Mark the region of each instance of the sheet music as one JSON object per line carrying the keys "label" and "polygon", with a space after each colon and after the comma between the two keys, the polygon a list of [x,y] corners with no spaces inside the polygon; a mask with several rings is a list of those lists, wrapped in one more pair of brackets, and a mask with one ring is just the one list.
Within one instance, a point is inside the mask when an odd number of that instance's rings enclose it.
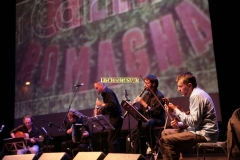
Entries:
{"label": "sheet music", "polygon": [[84,118],[88,118],[88,117],[82,114],[82,113],[75,109],[71,108],[69,111],[73,112],[74,114],[80,118],[83,117]]}
{"label": "sheet music", "polygon": [[97,128],[99,130],[104,130],[104,129],[108,130],[112,129],[115,130],[115,129],[106,118],[102,115],[95,115],[97,116],[89,117],[89,119],[96,129]]}
{"label": "sheet music", "polygon": [[150,120],[148,119],[141,114],[136,108],[135,110],[135,107],[130,104],[130,103],[125,100],[122,100],[121,105],[125,110],[126,110],[138,121],[148,122]]}

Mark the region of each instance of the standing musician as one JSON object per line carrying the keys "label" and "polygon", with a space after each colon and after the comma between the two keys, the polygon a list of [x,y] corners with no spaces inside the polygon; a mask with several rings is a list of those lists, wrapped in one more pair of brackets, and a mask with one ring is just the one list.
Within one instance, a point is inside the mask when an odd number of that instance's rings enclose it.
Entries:
{"label": "standing musician", "polygon": [[33,124],[34,120],[32,116],[28,115],[26,115],[23,119],[23,125],[21,125],[9,132],[12,138],[20,137],[24,137],[26,140],[26,147],[28,148],[22,149],[17,150],[17,154],[24,154],[28,152],[28,151],[32,154],[36,154],[38,157],[39,147],[39,135],[40,133],[38,128]]}
{"label": "standing musician", "polygon": [[91,143],[91,141],[92,133],[85,119],[80,112],[72,108],[68,111],[67,115],[68,121],[66,124],[66,132],[67,140],[61,143],[61,147],[62,151],[67,153],[70,152],[66,149],[69,148],[78,148],[80,152],[81,151],[87,151],[92,148]]}
{"label": "standing musician", "polygon": [[188,72],[180,73],[176,78],[177,88],[181,95],[189,98],[189,109],[190,113],[188,115],[177,108],[174,104],[170,103],[167,106],[168,110],[175,116],[184,124],[188,125],[187,131],[183,132],[166,135],[161,137],[159,141],[160,145],[160,151],[162,155],[164,160],[179,160],[180,154],[184,149],[190,149],[198,143],[201,142],[215,142],[218,140],[219,132],[216,112],[212,98],[203,90],[197,86],[197,81],[195,77],[192,73]]}
{"label": "standing musician", "polygon": [[[155,147],[157,141],[155,138],[154,131],[154,127],[159,126],[164,126],[165,122],[165,111],[163,107],[162,106],[165,102],[161,99],[165,96],[157,89],[159,84],[158,79],[153,75],[149,75],[144,78],[144,89],[142,93],[134,100],[134,107],[145,117],[150,120],[147,122],[142,122],[144,123],[139,122],[141,126],[141,130],[142,130],[144,135],[146,135],[148,141],[151,149],[152,154],[156,148]],[[132,152],[136,153],[139,152],[138,148],[143,145],[139,146],[139,140],[135,140],[137,139],[135,137],[133,148],[134,148]],[[143,97],[142,99],[141,95],[145,90],[148,91]],[[141,154],[145,155],[146,151],[144,153],[141,148],[140,148],[142,153]],[[154,97],[153,93],[154,94],[156,95]]]}
{"label": "standing musician", "polygon": [[[112,90],[105,85],[105,84],[100,81],[98,81],[94,83],[94,87],[99,96],[100,93],[103,99],[103,102],[101,101],[97,98],[96,100],[96,104],[94,104],[98,107],[94,109],[94,115],[101,114],[105,115],[109,115],[109,119],[110,123],[115,129],[113,130],[109,130],[108,135],[108,153],[120,153],[120,147],[119,138],[121,130],[123,123],[122,112],[120,104],[116,95],[113,90]],[[100,109],[100,113],[99,111]]]}

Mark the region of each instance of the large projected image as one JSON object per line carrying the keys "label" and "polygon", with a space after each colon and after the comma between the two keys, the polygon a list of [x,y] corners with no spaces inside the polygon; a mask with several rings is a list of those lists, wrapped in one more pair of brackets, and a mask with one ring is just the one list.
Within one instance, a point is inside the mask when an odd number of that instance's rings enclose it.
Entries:
{"label": "large projected image", "polygon": [[[133,100],[143,89],[143,81],[139,75],[143,77],[152,74],[158,77],[159,83],[158,89],[175,104],[183,105],[188,104],[188,99],[184,98],[178,93],[175,78],[180,72],[189,71],[195,75],[198,81],[198,86],[202,88],[212,96],[217,110],[218,120],[221,121],[221,114],[218,93],[218,86],[215,62],[210,18],[209,18],[208,0],[36,0],[32,1],[24,1],[16,5],[16,51],[15,109],[15,119],[23,118],[27,113],[36,116],[66,112],[75,92],[76,94],[70,107],[80,110],[93,110],[97,96],[92,83],[102,77],[139,77],[139,83],[107,83],[109,87],[114,90],[120,102],[124,97],[125,88],[128,92],[129,99]],[[81,83],[85,84],[76,91],[74,85]],[[30,85],[24,84],[30,81]]]}

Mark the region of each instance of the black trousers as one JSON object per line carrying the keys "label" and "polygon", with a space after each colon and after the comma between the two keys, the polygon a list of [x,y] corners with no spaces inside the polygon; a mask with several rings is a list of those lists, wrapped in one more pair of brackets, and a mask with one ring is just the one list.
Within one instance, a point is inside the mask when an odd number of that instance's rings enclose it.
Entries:
{"label": "black trousers", "polygon": [[119,138],[121,131],[123,123],[123,119],[120,115],[119,117],[110,118],[110,122],[115,129],[113,130],[109,130],[108,135],[108,153],[120,153],[120,145]]}
{"label": "black trousers", "polygon": [[146,155],[147,145],[146,147],[147,137],[142,130],[142,128],[137,126],[133,128],[127,136],[126,139],[126,151],[127,153],[131,153],[136,154],[134,153],[139,153],[143,155]]}
{"label": "black trousers", "polygon": [[70,154],[68,149],[66,148],[78,148],[80,152],[81,151],[87,151],[89,146],[89,144],[87,143],[75,143],[71,140],[67,140],[69,141],[65,141],[61,143],[61,148],[62,152],[66,152],[66,153]]}

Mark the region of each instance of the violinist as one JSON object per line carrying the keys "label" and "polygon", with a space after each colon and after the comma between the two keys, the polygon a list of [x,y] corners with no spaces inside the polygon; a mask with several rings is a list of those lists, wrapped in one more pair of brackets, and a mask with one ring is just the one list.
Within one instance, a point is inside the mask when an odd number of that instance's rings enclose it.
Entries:
{"label": "violinist", "polygon": [[[150,120],[147,122],[138,122],[138,127],[141,126],[141,130],[143,134],[144,135],[145,135],[147,139],[146,139],[149,144],[150,150],[151,148],[150,154],[154,152],[157,148],[156,147],[157,140],[155,139],[154,130],[153,132],[154,127],[159,126],[164,126],[165,122],[165,111],[163,107],[161,105],[165,102],[161,99],[165,97],[164,96],[157,88],[158,88],[159,82],[157,78],[153,75],[149,75],[144,78],[144,89],[142,93],[138,96],[136,98],[134,101],[134,107],[146,118]],[[143,143],[141,142],[141,146],[139,146],[138,142],[140,141],[135,139],[134,142],[135,143],[133,148],[135,148],[129,152],[138,153],[141,148],[141,154],[145,155],[148,148],[144,148],[144,146],[142,146]],[[147,93],[141,97],[141,96],[146,89]]]}
{"label": "violinist", "polygon": [[19,149],[17,152],[17,154],[24,154],[28,152],[32,153],[30,154],[35,154],[38,156],[40,142],[39,144],[39,137],[40,133],[38,128],[33,124],[34,120],[32,116],[28,115],[26,115],[23,119],[23,124],[17,127],[11,131],[10,132],[11,137],[14,138],[21,137],[25,138],[26,142],[26,147],[28,148],[23,149]]}

